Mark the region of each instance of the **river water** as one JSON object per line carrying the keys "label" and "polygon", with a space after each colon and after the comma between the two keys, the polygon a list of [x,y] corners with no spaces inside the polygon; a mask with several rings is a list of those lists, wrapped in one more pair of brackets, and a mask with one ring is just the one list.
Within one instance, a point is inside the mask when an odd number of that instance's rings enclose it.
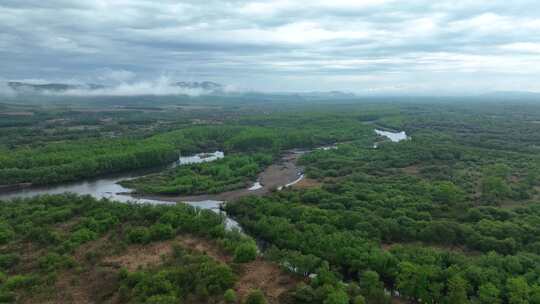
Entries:
{"label": "river water", "polygon": [[[0,200],[7,200],[15,198],[27,198],[39,195],[48,194],[59,194],[68,192],[83,195],[90,195],[98,199],[105,198],[122,202],[148,203],[155,204],[173,204],[176,202],[163,199],[157,200],[152,199],[136,198],[125,193],[131,192],[131,189],[121,186],[118,182],[135,178],[140,177],[148,173],[148,171],[137,171],[133,172],[86,180],[75,182],[56,185],[40,187],[32,187],[12,192],[0,193]],[[189,156],[180,156],[178,160],[171,164],[170,167],[214,161],[224,157],[223,151],[217,151],[212,153],[202,153]]]}
{"label": "river water", "polygon": [[[387,138],[392,142],[401,142],[399,141],[410,139],[409,135],[408,137],[405,131],[396,132],[386,131],[376,129],[374,130],[377,135],[382,136]],[[377,149],[380,142],[376,142],[373,144],[373,148]]]}
{"label": "river water", "polygon": [[409,138],[406,133],[405,131],[398,132],[394,132],[386,131],[375,129],[375,133],[378,135],[386,137],[392,142],[399,142],[403,140],[407,140]]}
{"label": "river water", "polygon": [[[7,200],[19,198],[30,198],[38,195],[51,194],[74,193],[80,195],[89,195],[97,199],[108,199],[121,202],[160,204],[172,205],[178,203],[172,198],[169,199],[162,197],[158,199],[142,198],[129,195],[132,190],[121,186],[118,182],[143,176],[149,172],[136,171],[127,173],[63,184],[39,187],[32,187],[11,192],[0,193],[0,200]],[[216,151],[212,153],[203,153],[187,156],[182,156],[176,161],[168,166],[171,168],[184,165],[215,161],[224,157],[223,151]],[[203,209],[207,209],[224,214],[220,207],[225,202],[221,200],[202,199],[194,201],[184,201],[182,202]],[[404,132],[393,132],[374,130],[377,134],[387,137],[393,142],[398,142],[409,138]],[[278,190],[294,185],[304,178],[303,172],[292,163],[297,174],[295,179],[278,187]],[[254,192],[261,189],[267,185],[258,180],[247,190]],[[227,217],[226,225],[230,228],[240,228],[239,224],[231,218]],[[313,150],[290,150],[291,155],[295,154],[300,155],[309,152]],[[337,145],[330,145],[317,148],[315,149],[326,150],[337,149]]]}
{"label": "river water", "polygon": [[[125,180],[133,179],[145,175],[149,171],[143,172],[139,171],[122,174],[57,185],[40,187],[33,187],[5,193],[0,193],[0,200],[8,200],[18,198],[28,198],[40,195],[51,194],[74,193],[80,195],[89,195],[97,199],[103,199],[103,198],[126,203],[138,203],[161,204],[172,205],[177,203],[174,200],[138,198],[126,194],[133,190],[121,186],[118,182]],[[182,156],[176,161],[169,166],[170,167],[214,161],[224,157],[223,151],[217,151],[212,153],[202,153],[189,156]],[[224,201],[210,200],[201,200],[203,201],[183,202],[195,207],[212,210],[218,213],[225,213],[219,208]],[[234,228],[240,228],[239,224],[228,216],[226,219],[226,225],[229,229]]]}

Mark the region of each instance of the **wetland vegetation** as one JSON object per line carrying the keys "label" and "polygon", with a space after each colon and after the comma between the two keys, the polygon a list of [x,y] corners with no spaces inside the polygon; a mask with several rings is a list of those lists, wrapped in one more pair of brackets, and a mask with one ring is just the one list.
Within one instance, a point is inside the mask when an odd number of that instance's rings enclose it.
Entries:
{"label": "wetland vegetation", "polygon": [[[480,100],[418,100],[389,101],[349,100],[330,104],[320,101],[308,105],[291,101],[264,104],[214,101],[192,109],[164,102],[151,109],[110,105],[106,111],[89,104],[54,105],[0,104],[0,185],[15,194],[21,187],[48,186],[145,168],[151,171],[120,182],[123,186],[144,195],[180,197],[244,191],[248,194],[229,198],[222,208],[241,225],[243,233],[225,228],[225,215],[182,204],[159,206],[121,203],[72,194],[17,199],[11,196],[0,203],[0,301],[30,303],[49,301],[74,302],[85,300],[114,303],[258,303],[262,297],[271,303],[314,303],[327,304],[407,302],[416,303],[540,303],[540,155],[540,105]],[[293,158],[306,179],[288,188],[248,192],[254,184],[269,167],[276,171],[284,170],[283,157],[292,151],[304,151]],[[214,161],[169,167],[180,156],[223,150],[225,157]],[[377,131],[406,132],[408,140],[393,142]],[[338,148],[314,149],[330,145]],[[269,283],[264,277],[277,278]]]}

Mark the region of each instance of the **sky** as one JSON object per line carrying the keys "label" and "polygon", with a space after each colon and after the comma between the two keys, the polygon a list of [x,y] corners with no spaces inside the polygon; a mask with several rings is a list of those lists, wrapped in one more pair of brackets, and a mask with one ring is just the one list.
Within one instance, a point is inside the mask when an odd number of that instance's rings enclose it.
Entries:
{"label": "sky", "polygon": [[165,81],[216,81],[233,90],[281,91],[317,91],[340,90],[365,94],[434,94],[449,95],[474,94],[495,91],[540,91],[540,3],[536,0],[410,0],[254,1],[232,0],[157,1],[137,0],[0,0],[0,80],[18,80],[34,82],[101,83],[119,86],[152,87]]}

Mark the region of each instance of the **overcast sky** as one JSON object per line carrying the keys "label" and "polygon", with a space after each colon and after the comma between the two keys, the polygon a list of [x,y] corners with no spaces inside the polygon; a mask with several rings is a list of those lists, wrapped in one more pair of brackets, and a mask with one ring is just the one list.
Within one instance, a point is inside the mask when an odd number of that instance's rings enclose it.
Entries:
{"label": "overcast sky", "polygon": [[65,82],[124,83],[169,79],[184,81],[212,80],[241,89],[276,91],[344,90],[362,93],[407,93],[454,94],[509,90],[540,91],[540,3],[536,0],[395,0],[227,1],[197,0],[193,1],[97,0],[0,0],[0,80],[61,81]]}

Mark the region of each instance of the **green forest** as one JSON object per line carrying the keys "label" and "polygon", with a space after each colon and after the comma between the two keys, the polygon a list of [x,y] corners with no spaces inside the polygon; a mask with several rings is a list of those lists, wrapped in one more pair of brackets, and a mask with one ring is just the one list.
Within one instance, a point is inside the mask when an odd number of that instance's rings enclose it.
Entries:
{"label": "green forest", "polygon": [[205,163],[187,166],[179,166],[161,173],[152,174],[133,180],[122,181],[122,185],[134,189],[139,193],[176,194],[186,195],[210,193],[218,193],[241,188],[245,188],[252,180],[256,179],[257,174],[264,168],[272,163],[273,158],[271,154],[256,153],[252,155],[236,155],[228,156],[221,160],[211,163]]}
{"label": "green forest", "polygon": [[[78,302],[58,290],[84,289],[96,303],[278,303],[353,304],[368,303],[519,304],[540,303],[540,108],[537,104],[473,100],[370,101],[363,100],[338,103],[212,104],[197,110],[174,109],[159,104],[153,111],[130,108],[119,111],[95,111],[85,116],[79,107],[24,108],[34,115],[2,120],[0,131],[0,186],[35,185],[46,186],[146,168],[152,173],[121,183],[140,194],[189,195],[214,194],[248,187],[267,168],[293,149],[304,151],[296,162],[305,174],[305,184],[228,201],[222,206],[229,217],[239,222],[243,232],[226,229],[226,215],[180,203],[171,205],[127,204],[68,194],[2,201],[0,205],[0,301],[9,303]],[[226,156],[215,162],[169,167],[179,156],[221,150]],[[376,134],[374,130],[405,131],[410,138],[396,143]],[[278,276],[279,290],[250,276]],[[134,267],[129,260],[151,261]],[[336,149],[315,149],[336,144]]]}
{"label": "green forest", "polygon": [[[190,303],[204,303],[219,301],[236,282],[235,268],[256,258],[257,250],[253,240],[234,231],[225,230],[223,217],[211,211],[201,211],[187,205],[159,206],[124,204],[73,195],[41,196],[34,199],[3,202],[0,206],[0,243],[2,247],[0,257],[0,301],[8,303],[18,302],[49,303],[71,302],[77,300],[60,296],[56,290],[65,284],[64,288],[81,288],[80,285],[89,284],[92,302],[106,302],[114,299],[120,303],[176,303],[183,301]],[[164,257],[161,262],[148,268],[131,270],[107,260],[111,256],[121,255],[135,244],[147,245],[171,240],[173,253]],[[190,235],[214,242],[226,252],[230,252],[234,257],[233,263],[225,264],[175,242],[184,235]],[[70,276],[72,281],[64,282],[66,276]]]}

